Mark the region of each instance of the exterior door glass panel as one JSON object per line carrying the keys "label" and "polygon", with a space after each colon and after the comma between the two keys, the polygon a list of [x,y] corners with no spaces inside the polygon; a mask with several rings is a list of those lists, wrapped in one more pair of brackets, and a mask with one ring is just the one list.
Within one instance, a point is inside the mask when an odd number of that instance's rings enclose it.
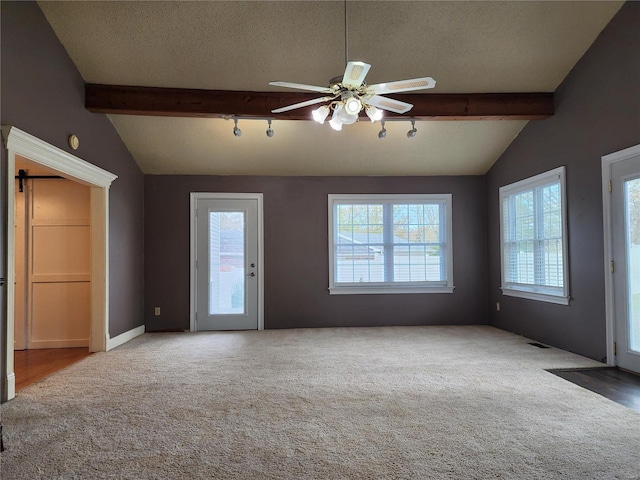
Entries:
{"label": "exterior door glass panel", "polygon": [[626,214],[626,256],[628,260],[627,279],[628,317],[629,341],[629,350],[640,354],[640,178],[625,181],[624,199]]}
{"label": "exterior door glass panel", "polygon": [[211,212],[209,214],[209,273],[209,314],[245,314],[245,212]]}
{"label": "exterior door glass panel", "polygon": [[613,268],[612,280],[613,290],[614,340],[616,344],[615,364],[625,369],[640,373],[640,154],[614,163],[611,167],[611,213]]}

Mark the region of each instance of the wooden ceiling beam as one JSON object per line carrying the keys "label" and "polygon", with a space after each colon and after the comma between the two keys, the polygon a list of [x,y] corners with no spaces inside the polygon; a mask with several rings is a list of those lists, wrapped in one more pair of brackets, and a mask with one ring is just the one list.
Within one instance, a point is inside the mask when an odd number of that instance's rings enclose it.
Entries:
{"label": "wooden ceiling beam", "polygon": [[[270,113],[273,109],[319,97],[323,94],[292,92],[261,92],[167,88],[85,84],[85,106],[90,112],[113,114],[182,117],[202,117],[211,118],[232,116],[251,117],[268,117],[285,120],[311,120],[311,112],[316,106],[307,107],[276,114]],[[535,120],[547,118],[554,114],[553,93],[507,93],[461,94],[413,93],[388,96],[414,105],[411,111],[401,116],[424,120]],[[386,119],[400,116],[390,112],[385,112]]]}

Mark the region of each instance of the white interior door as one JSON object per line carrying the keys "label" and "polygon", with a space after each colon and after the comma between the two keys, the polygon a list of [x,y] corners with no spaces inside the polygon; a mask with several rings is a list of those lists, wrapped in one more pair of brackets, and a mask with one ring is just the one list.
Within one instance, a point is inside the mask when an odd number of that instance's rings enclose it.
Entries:
{"label": "white interior door", "polygon": [[611,165],[611,208],[613,264],[612,269],[614,324],[616,352],[616,364],[622,368],[640,373],[640,153]]}
{"label": "white interior door", "polygon": [[261,231],[259,217],[261,210],[261,198],[243,198],[229,194],[215,196],[211,195],[195,199],[195,330],[242,330],[259,328],[261,264],[260,245]]}

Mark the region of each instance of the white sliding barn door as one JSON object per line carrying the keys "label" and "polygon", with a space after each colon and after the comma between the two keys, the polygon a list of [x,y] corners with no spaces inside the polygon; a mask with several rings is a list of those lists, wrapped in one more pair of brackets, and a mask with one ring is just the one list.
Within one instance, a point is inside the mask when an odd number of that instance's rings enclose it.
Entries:
{"label": "white sliding barn door", "polygon": [[91,310],[91,258],[90,189],[86,186],[64,179],[28,179],[30,196],[27,212],[27,293],[27,348],[56,348],[89,346]]}

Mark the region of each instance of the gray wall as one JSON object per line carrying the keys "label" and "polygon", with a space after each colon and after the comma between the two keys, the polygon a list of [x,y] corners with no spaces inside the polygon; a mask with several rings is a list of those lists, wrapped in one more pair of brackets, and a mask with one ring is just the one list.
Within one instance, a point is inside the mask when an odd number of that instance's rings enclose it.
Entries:
{"label": "gray wall", "polygon": [[[189,192],[248,192],[264,194],[265,296],[265,328],[451,324],[483,324],[487,323],[485,196],[484,177],[237,177],[195,176],[145,176],[145,320],[147,330],[189,329]],[[453,193],[454,294],[365,295],[328,295],[327,197],[328,193]],[[152,312],[155,306],[161,306],[162,315],[156,318]]]}
{"label": "gray wall", "polygon": [[[84,107],[84,81],[55,35],[36,3],[30,2],[2,2],[0,3],[1,23],[1,67],[2,71],[1,94],[1,122],[18,128],[117,175],[110,192],[110,300],[110,333],[112,337],[143,324],[143,224],[144,178],[116,131],[105,115],[88,113]],[[71,152],[66,139],[73,133],[80,138],[80,149]]]}
{"label": "gray wall", "polygon": [[[556,113],[552,118],[539,122],[530,122],[486,175],[487,188],[490,324],[599,360],[606,356],[603,224],[601,189],[601,156],[640,143],[640,2],[627,2],[565,80],[555,94]],[[567,166],[568,219],[570,292],[572,298],[569,307],[504,296],[500,292],[499,210],[498,191],[499,187],[562,165]],[[496,312],[495,303],[501,302],[501,312]]]}

